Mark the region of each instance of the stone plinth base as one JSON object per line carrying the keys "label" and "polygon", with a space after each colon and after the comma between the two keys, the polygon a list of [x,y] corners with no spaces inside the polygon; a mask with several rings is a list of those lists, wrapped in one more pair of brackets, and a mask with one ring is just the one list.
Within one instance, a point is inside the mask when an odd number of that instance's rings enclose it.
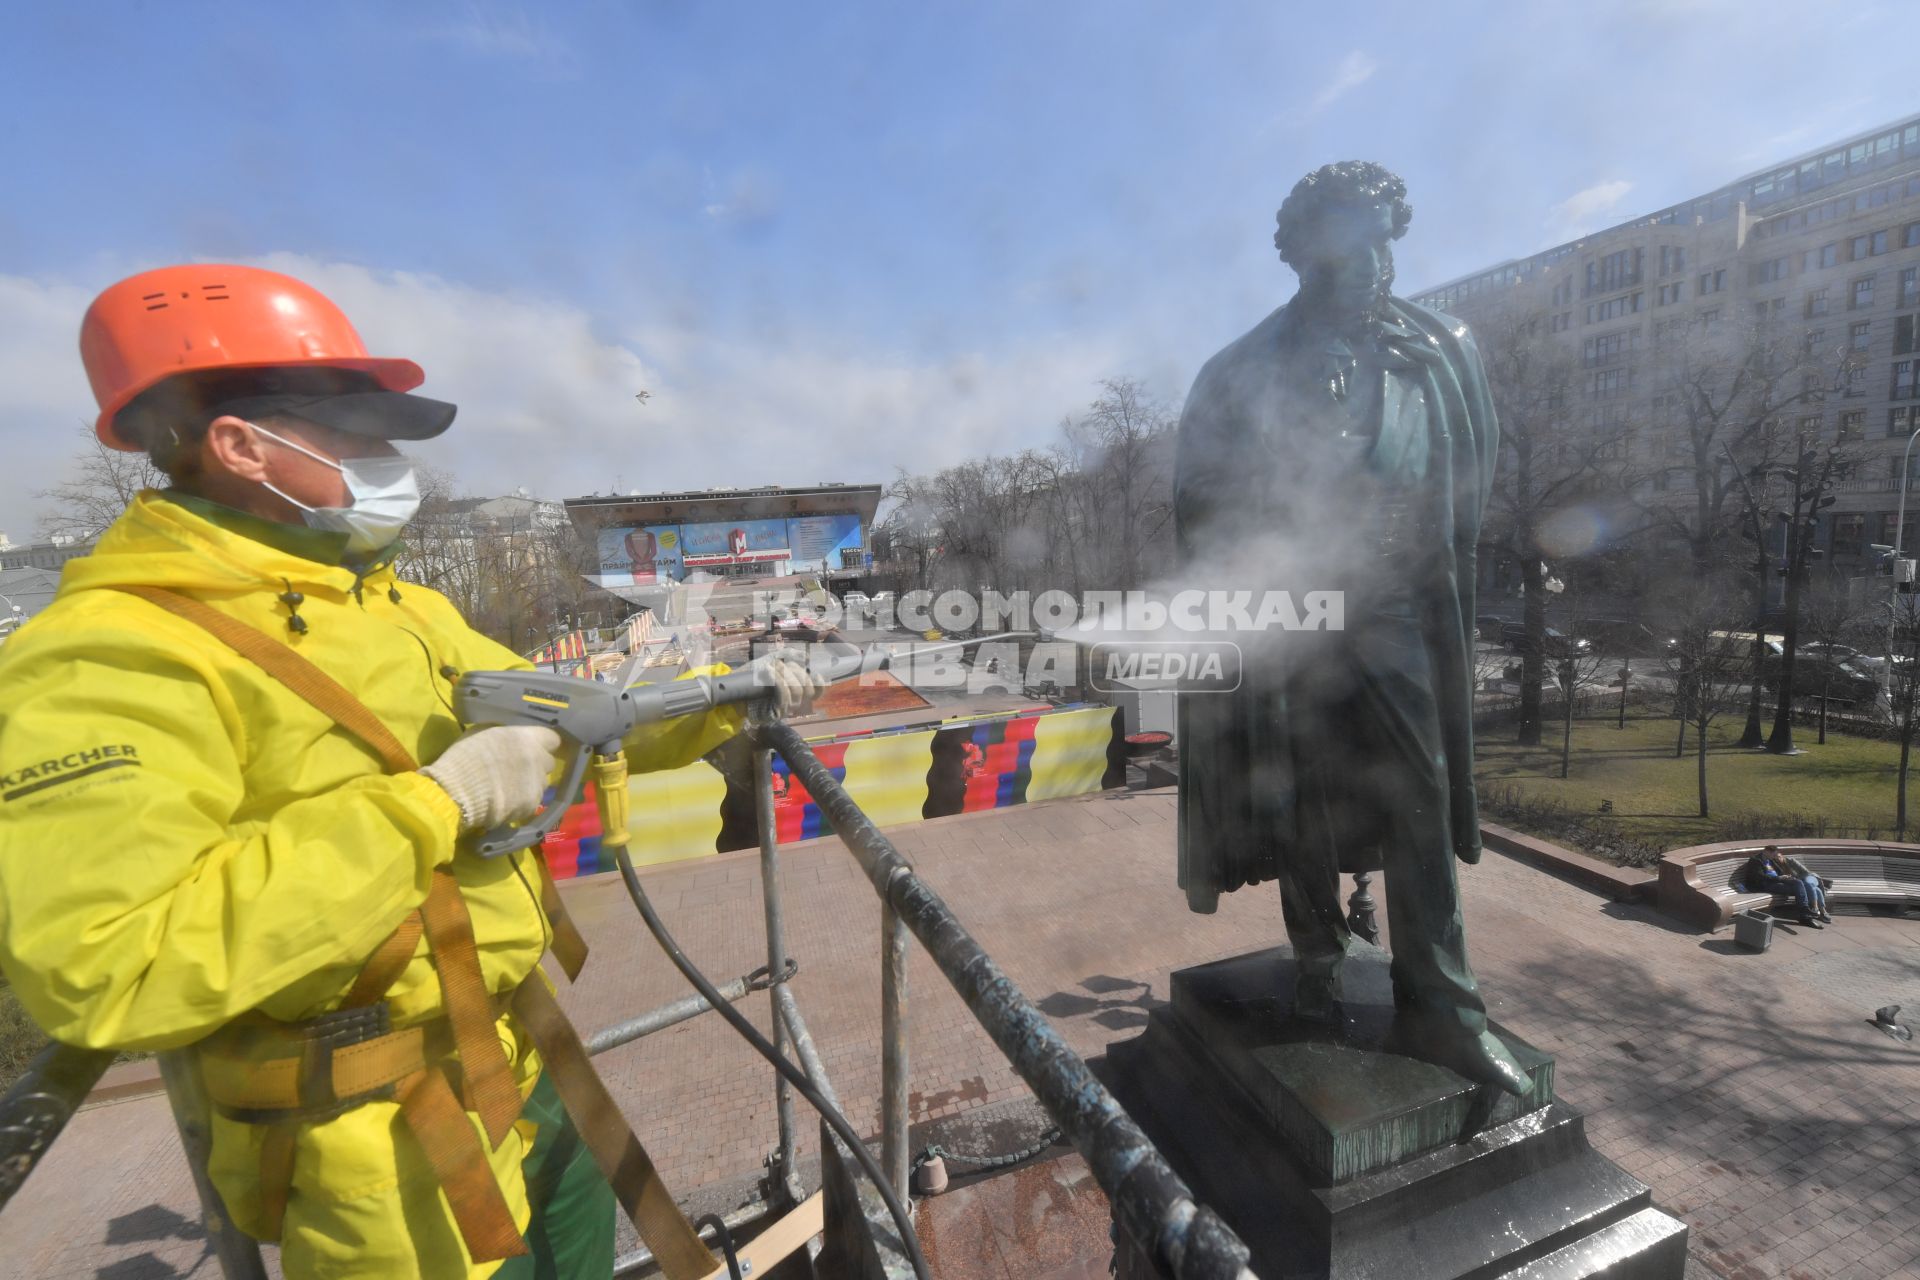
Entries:
{"label": "stone plinth base", "polygon": [[[1254,1271],[1265,1280],[1299,1277],[1453,1280],[1466,1277],[1609,1277],[1678,1280],[1684,1269],[1686,1226],[1651,1206],[1649,1190],[1590,1148],[1579,1114],[1553,1100],[1553,1060],[1495,1025],[1533,1084],[1523,1099],[1474,1085],[1451,1071],[1418,1059],[1394,1015],[1385,952],[1357,945],[1343,977],[1348,1023],[1339,1030],[1291,1018],[1294,961],[1285,947],[1174,973],[1170,1005],[1154,1011],[1142,1036],[1110,1048],[1105,1071],[1112,1088],[1200,1199],[1223,1217],[1252,1249]],[[1118,1280],[1145,1280],[1153,1269],[1122,1244]]]}

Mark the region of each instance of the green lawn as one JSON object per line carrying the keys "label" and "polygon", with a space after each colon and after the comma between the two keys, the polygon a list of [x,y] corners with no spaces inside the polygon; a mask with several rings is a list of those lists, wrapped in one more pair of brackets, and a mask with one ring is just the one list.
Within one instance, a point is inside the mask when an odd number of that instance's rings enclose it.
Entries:
{"label": "green lawn", "polygon": [[[1883,837],[1893,836],[1898,744],[1829,733],[1826,745],[1817,745],[1814,729],[1796,727],[1795,739],[1804,754],[1783,757],[1732,747],[1744,725],[1743,715],[1725,717],[1709,732],[1708,779],[1711,819],[1697,817],[1696,765],[1691,732],[1685,757],[1674,758],[1677,724],[1668,718],[1630,718],[1621,730],[1611,717],[1575,722],[1570,778],[1559,779],[1559,723],[1549,724],[1544,746],[1524,749],[1513,744],[1514,729],[1505,726],[1477,735],[1476,774],[1488,818],[1497,822],[1508,816],[1518,826],[1558,826],[1560,832],[1538,831],[1544,837],[1596,827],[1604,842],[1613,835],[1663,849],[1763,833]],[[1920,779],[1910,779],[1912,805],[1920,806]]]}

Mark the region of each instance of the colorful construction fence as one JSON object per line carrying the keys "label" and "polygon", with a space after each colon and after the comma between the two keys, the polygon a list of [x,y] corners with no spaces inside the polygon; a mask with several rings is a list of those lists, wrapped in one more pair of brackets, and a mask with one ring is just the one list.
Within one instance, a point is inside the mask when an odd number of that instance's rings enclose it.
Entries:
{"label": "colorful construction fence", "polygon": [[[1125,764],[1119,714],[1111,707],[1066,707],[812,739],[808,743],[869,817],[883,827],[1073,795],[1124,785]],[[718,765],[702,761],[674,770],[635,775],[630,779],[631,853],[636,864],[671,862],[752,846],[756,843],[750,751],[737,738],[719,757]],[[597,811],[591,795],[571,809],[543,848],[556,879],[612,870],[612,858],[602,859]],[[775,828],[782,843],[832,834],[831,823],[779,757],[774,758]]]}

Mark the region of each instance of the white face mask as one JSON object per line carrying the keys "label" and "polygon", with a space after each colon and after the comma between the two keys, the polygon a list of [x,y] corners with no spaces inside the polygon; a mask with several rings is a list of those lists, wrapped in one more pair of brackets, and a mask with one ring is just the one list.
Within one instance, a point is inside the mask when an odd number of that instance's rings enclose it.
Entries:
{"label": "white face mask", "polygon": [[342,473],[353,502],[349,507],[311,507],[264,480],[262,486],[300,509],[309,527],[347,534],[347,551],[361,553],[377,550],[393,542],[417,512],[421,499],[414,462],[402,455],[334,460],[250,422],[258,433]]}

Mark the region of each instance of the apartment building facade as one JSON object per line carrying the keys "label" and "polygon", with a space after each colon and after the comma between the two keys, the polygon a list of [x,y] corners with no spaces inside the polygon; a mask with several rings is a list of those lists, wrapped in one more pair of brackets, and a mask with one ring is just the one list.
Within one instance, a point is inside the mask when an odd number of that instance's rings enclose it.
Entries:
{"label": "apartment building facade", "polygon": [[[1562,344],[1575,371],[1566,409],[1572,426],[1628,442],[1642,499],[1657,503],[1668,490],[1678,502],[1692,493],[1687,425],[1658,364],[1658,350],[1674,325],[1789,328],[1832,391],[1782,410],[1783,425],[1840,443],[1860,461],[1837,486],[1835,503],[1822,517],[1817,543],[1837,570],[1859,573],[1872,543],[1893,544],[1901,496],[1903,455],[1920,422],[1920,115],[1792,158],[1667,209],[1413,295],[1415,300],[1473,323],[1490,322],[1504,309],[1529,317],[1528,341]],[[1920,547],[1920,483],[1914,483],[1907,506],[1902,548]]]}

